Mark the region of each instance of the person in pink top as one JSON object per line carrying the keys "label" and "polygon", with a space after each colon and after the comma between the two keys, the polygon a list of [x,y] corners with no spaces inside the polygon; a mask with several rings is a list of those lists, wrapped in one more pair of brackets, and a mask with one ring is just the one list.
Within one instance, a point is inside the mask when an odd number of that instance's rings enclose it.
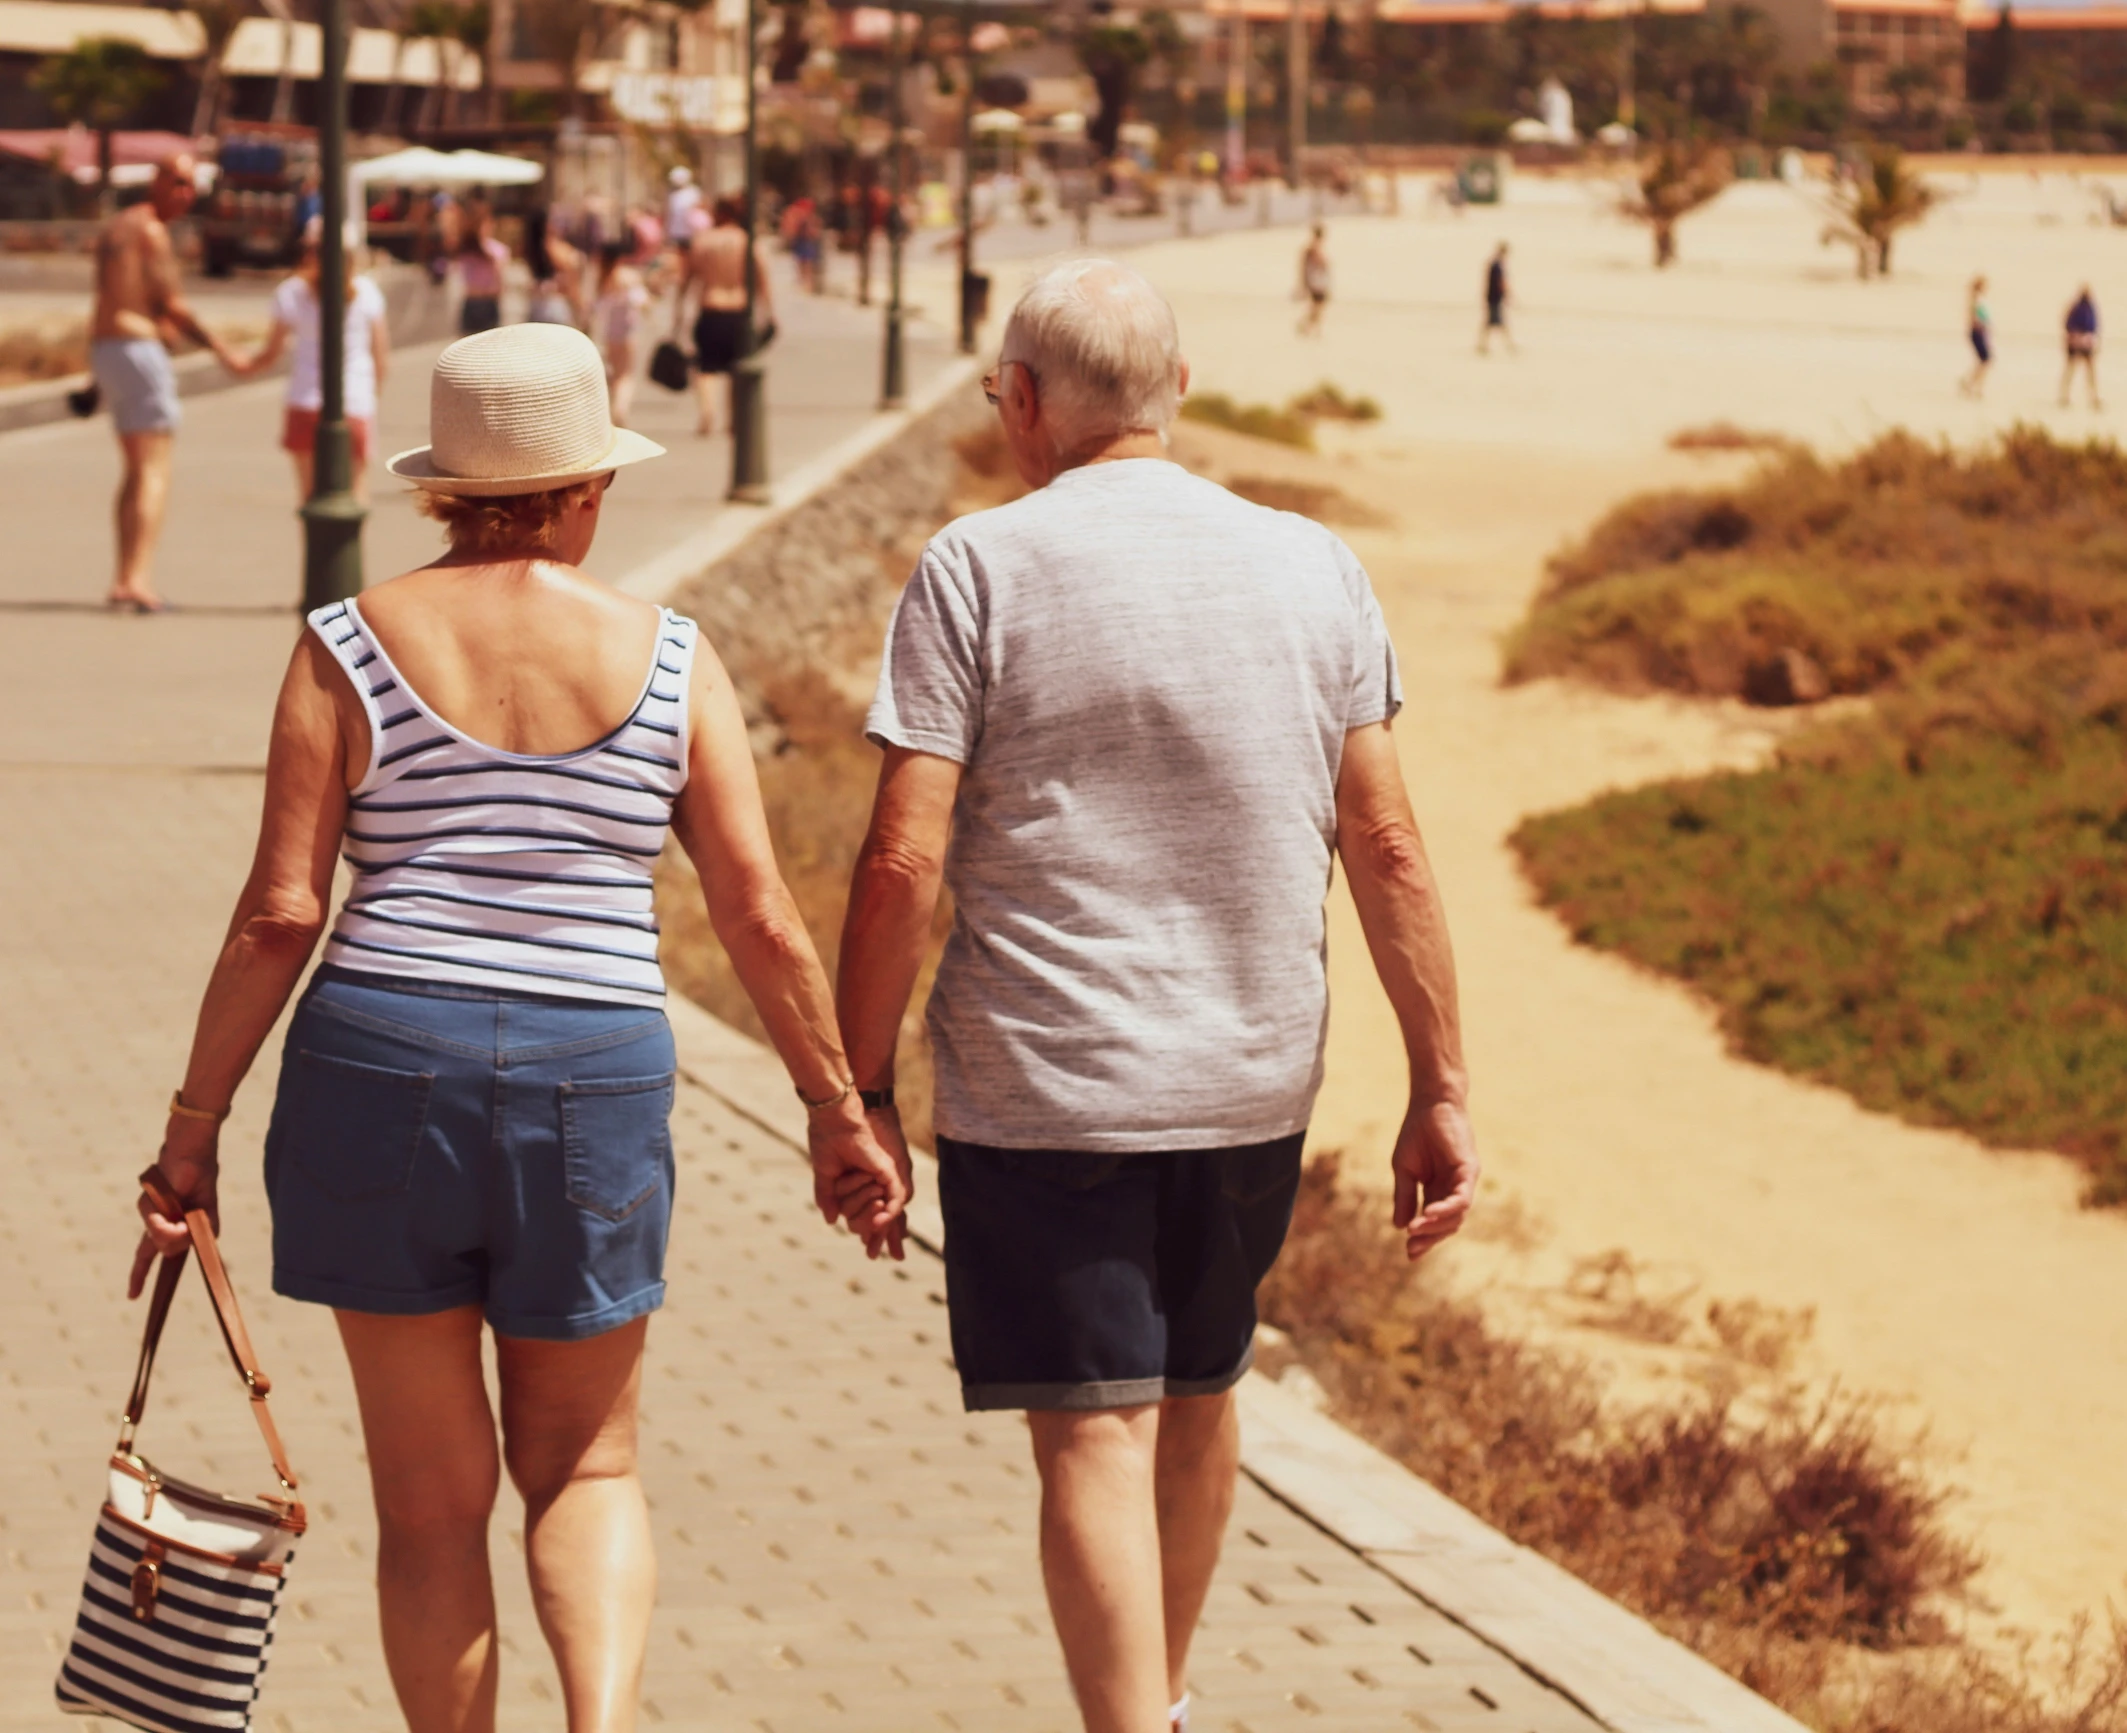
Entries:
{"label": "person in pink top", "polygon": [[461,290],[460,333],[468,335],[495,328],[502,323],[500,305],[505,273],[510,259],[508,248],[495,237],[492,214],[483,209],[471,214],[451,262],[451,270],[458,278]]}

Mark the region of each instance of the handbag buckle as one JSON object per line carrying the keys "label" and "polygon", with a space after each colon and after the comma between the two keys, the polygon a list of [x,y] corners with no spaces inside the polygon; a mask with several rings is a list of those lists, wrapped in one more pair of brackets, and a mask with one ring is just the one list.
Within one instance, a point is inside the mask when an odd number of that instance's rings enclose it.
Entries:
{"label": "handbag buckle", "polygon": [[145,1623],[153,1621],[166,1550],[160,1542],[149,1541],[145,1546],[131,1577],[131,1612],[136,1621]]}

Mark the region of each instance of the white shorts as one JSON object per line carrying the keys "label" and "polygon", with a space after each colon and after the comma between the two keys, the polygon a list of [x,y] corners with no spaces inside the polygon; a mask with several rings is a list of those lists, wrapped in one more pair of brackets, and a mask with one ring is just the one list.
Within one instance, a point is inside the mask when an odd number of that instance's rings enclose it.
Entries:
{"label": "white shorts", "polygon": [[154,339],[100,339],[91,344],[90,359],[92,372],[120,434],[174,433],[181,419],[176,378],[170,356],[162,344]]}

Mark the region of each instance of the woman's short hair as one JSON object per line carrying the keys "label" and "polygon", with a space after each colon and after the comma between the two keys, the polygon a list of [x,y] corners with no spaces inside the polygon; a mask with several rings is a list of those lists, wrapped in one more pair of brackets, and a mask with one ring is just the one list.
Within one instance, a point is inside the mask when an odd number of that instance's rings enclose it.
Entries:
{"label": "woman's short hair", "polygon": [[498,558],[529,557],[551,552],[558,543],[560,527],[569,510],[602,488],[609,478],[602,476],[566,487],[529,494],[473,497],[423,489],[416,497],[416,511],[442,525],[452,553]]}
{"label": "woman's short hair", "polygon": [[1026,289],[1010,315],[1001,350],[1004,359],[1026,365],[1036,376],[1045,413],[1056,423],[1058,438],[1071,445],[1138,432],[1164,433],[1180,409],[1182,359],[1174,314],[1165,299],[1138,273],[1107,260],[1068,261],[1045,272]]}

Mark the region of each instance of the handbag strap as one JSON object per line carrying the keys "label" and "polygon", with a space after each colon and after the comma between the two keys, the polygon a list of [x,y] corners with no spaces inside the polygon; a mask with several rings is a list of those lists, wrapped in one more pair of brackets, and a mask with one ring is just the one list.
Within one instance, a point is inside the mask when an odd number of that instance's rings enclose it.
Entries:
{"label": "handbag strap", "polygon": [[[185,1207],[158,1167],[149,1167],[139,1178],[143,1189],[166,1218],[186,1222],[227,1349],[250,1398],[252,1410],[281,1486],[292,1495],[299,1486],[267,1404],[272,1382],[258,1364],[206,1210]],[[118,1449],[128,1453],[145,1405],[156,1354],[187,1256],[182,1252],[162,1259],[152,1294],[133,1386],[124,1413]]]}

